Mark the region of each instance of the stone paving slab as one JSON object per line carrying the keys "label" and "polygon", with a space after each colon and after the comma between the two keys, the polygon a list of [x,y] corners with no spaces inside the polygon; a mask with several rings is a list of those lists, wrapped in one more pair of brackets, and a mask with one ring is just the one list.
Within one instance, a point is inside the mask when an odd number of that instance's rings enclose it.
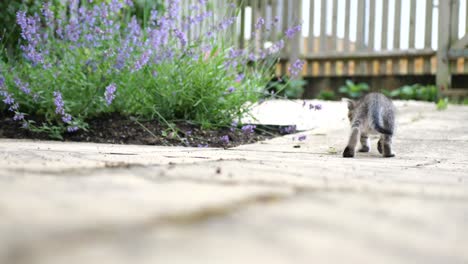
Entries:
{"label": "stone paving slab", "polygon": [[[396,158],[384,159],[374,150],[355,159],[343,159],[341,155],[349,130],[346,118],[346,105],[338,102],[323,102],[323,111],[302,110],[302,102],[276,101],[261,105],[255,110],[258,122],[271,123],[270,117],[275,111],[289,114],[278,115],[278,124],[294,122],[310,130],[267,141],[226,150],[189,148],[50,142],[0,139],[0,263],[245,263],[260,262],[281,263],[371,263],[468,263],[468,165],[468,107],[452,106],[446,111],[436,111],[433,104],[413,102],[397,102],[399,127],[395,142]],[[305,141],[297,142],[298,135],[308,135]]]}

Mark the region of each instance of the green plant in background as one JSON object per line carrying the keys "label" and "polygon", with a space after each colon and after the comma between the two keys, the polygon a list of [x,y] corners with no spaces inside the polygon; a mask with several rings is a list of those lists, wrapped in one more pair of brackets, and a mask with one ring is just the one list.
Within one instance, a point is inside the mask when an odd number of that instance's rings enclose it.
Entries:
{"label": "green plant in background", "polygon": [[323,90],[317,95],[317,99],[324,100],[336,100],[336,95],[334,91],[332,90]]}
{"label": "green plant in background", "polygon": [[433,85],[426,85],[426,86],[418,84],[412,85],[406,85],[398,89],[389,92],[390,97],[405,100],[415,100],[433,102],[437,102],[438,98],[438,91],[437,86]]}
{"label": "green plant in background", "polygon": [[[5,58],[7,54],[10,56],[15,55],[19,52],[18,45],[20,37],[21,30],[19,26],[16,22],[16,15],[17,11],[22,10],[26,11],[30,15],[36,13],[40,13],[40,9],[42,5],[41,1],[23,0],[14,0],[10,1],[0,1],[0,43],[4,49],[1,55]],[[59,0],[55,0],[53,4],[58,4]]]}
{"label": "green plant in background", "polygon": [[368,84],[364,83],[357,83],[357,84],[350,80],[347,80],[344,86],[339,87],[339,92],[347,97],[351,98],[352,99],[356,99],[362,96],[367,92],[369,91],[369,87]]}
{"label": "green plant in background", "polygon": [[437,106],[437,110],[446,110],[448,107],[449,102],[448,98],[441,98],[437,103],[436,108]]}
{"label": "green plant in background", "polygon": [[269,94],[274,93],[276,97],[280,97],[290,99],[301,99],[303,95],[304,91],[304,87],[306,83],[303,79],[289,78],[288,76],[284,76],[281,78],[274,78],[267,86],[267,90]]}

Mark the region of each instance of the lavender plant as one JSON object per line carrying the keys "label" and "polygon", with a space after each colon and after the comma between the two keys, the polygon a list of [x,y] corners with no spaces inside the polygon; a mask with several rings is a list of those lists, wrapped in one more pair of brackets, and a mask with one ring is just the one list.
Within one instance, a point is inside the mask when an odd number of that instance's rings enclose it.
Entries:
{"label": "lavender plant", "polygon": [[[70,133],[87,128],[85,120],[109,112],[166,122],[186,120],[204,127],[226,127],[246,113],[263,95],[264,88],[273,75],[273,69],[285,40],[301,30],[299,25],[287,30],[284,38],[265,49],[236,49],[229,39],[228,29],[236,22],[237,12],[227,13],[221,21],[209,23],[213,15],[206,0],[196,0],[191,7],[192,15],[182,17],[180,0],[170,0],[165,13],[152,10],[143,25],[134,17],[129,17],[129,11],[133,4],[132,0],[113,0],[108,3],[79,5],[79,0],[69,0],[67,12],[54,12],[46,1],[41,13],[28,16],[23,11],[17,12],[17,21],[21,29],[23,59],[16,62],[0,61],[0,107],[10,112],[25,127],[35,131],[46,131],[57,138],[63,133]],[[210,25],[197,35],[189,37],[190,29],[201,23]],[[296,61],[291,67],[292,74],[298,74],[301,63]],[[264,20],[258,20],[256,30],[261,30],[267,27]]]}

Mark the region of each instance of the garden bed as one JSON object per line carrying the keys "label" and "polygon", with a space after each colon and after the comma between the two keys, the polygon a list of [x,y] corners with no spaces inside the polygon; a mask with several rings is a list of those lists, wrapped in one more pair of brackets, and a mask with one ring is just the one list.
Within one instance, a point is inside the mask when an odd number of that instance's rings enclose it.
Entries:
{"label": "garden bed", "polygon": [[[71,133],[63,133],[63,141],[89,142],[100,143],[123,144],[153,145],[197,147],[221,147],[225,148],[234,147],[239,145],[253,143],[275,137],[280,135],[277,129],[264,127],[247,132],[239,128],[235,129],[226,128],[220,129],[202,129],[198,126],[184,122],[175,122],[171,128],[156,121],[138,121],[132,118],[125,117],[115,114],[109,114],[101,117],[88,120],[89,128],[86,130],[81,130]],[[0,113],[0,138],[34,139],[49,140],[53,139],[47,133],[33,132],[23,128],[19,123],[13,120],[11,114],[7,113]]]}

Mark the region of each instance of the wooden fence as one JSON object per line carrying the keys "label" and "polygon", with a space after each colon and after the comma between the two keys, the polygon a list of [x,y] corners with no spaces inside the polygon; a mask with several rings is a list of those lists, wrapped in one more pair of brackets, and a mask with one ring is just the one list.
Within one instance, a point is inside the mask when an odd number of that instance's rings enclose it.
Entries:
{"label": "wooden fence", "polygon": [[[303,27],[302,32],[287,42],[278,67],[278,74],[285,74],[290,62],[298,58],[304,59],[306,63],[302,75],[308,77],[383,76],[435,75],[438,86],[444,91],[451,87],[451,74],[468,74],[468,33],[460,38],[459,27],[468,31],[468,19],[460,16],[462,5],[464,16],[468,14],[468,0],[233,0],[240,9],[236,26],[231,29],[233,39],[239,47],[253,46],[258,50],[277,41],[284,32],[296,23],[302,22]],[[213,21],[218,21],[230,12],[234,14],[235,8],[229,6],[229,0],[211,0],[208,8],[215,12]],[[188,16],[193,13],[190,6],[197,0],[184,0],[183,16]],[[267,31],[256,31],[255,26],[261,16],[265,21],[265,25],[271,29]],[[207,29],[204,23],[192,29],[191,34],[198,35],[200,31]],[[252,37],[254,31],[256,36]]]}
{"label": "wooden fence", "polygon": [[[275,17],[279,18],[278,24],[273,29],[273,34],[269,33],[270,39],[261,36],[261,45],[269,41],[273,41],[277,33],[283,32],[296,22],[300,21],[309,26],[309,34],[302,34],[293,39],[282,56],[280,72],[284,73],[292,59],[301,58],[307,60],[303,75],[308,76],[369,76],[429,74],[437,76],[437,83],[443,90],[450,87],[451,74],[468,74],[468,51],[465,47],[468,43],[468,34],[459,39],[460,8],[462,1],[468,15],[468,0],[405,0],[341,0],[242,0],[241,4],[242,8],[240,23],[238,30],[240,46],[251,40],[248,33],[255,31],[254,24],[260,16],[266,18],[266,24],[270,24]],[[417,18],[419,23],[423,22],[424,38],[423,47],[416,47],[417,30],[421,30],[416,21],[417,8],[421,8],[421,3],[424,9],[423,16]],[[408,12],[405,5],[409,5],[409,19],[403,20],[403,12]],[[308,6],[307,17],[303,16],[305,6]],[[319,21],[319,33],[313,30]],[[341,37],[338,33],[338,29],[345,30]],[[468,19],[465,19],[466,31],[468,31]],[[403,29],[408,33],[407,37],[402,35]],[[438,38],[437,43],[433,43],[434,36]],[[376,34],[381,37],[377,44]],[[352,16],[357,17],[353,25]],[[407,41],[406,45],[402,45],[402,41]],[[355,8],[351,8],[353,3]]]}

